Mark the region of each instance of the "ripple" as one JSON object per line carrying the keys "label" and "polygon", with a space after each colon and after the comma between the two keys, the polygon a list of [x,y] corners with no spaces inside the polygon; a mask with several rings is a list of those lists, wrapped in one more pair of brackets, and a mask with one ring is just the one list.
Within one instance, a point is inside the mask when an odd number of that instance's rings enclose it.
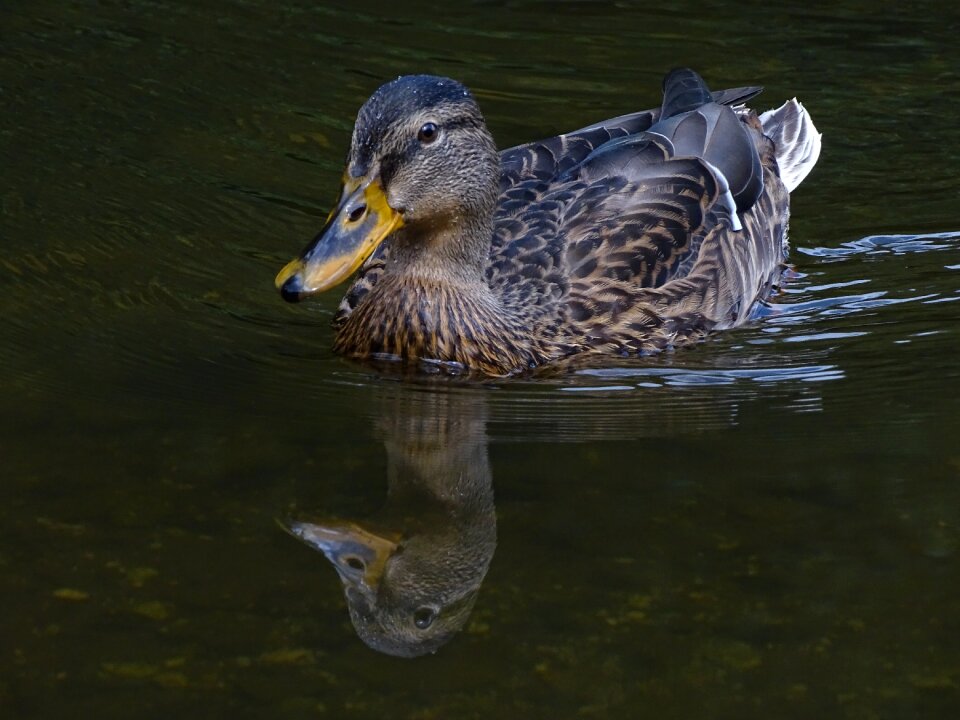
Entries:
{"label": "ripple", "polygon": [[658,378],[660,383],[643,383],[644,387],[658,386],[663,385],[681,387],[708,385],[725,385],[743,381],[762,383],[770,383],[790,381],[803,381],[808,382],[834,380],[842,378],[844,373],[835,365],[813,365],[789,367],[768,367],[745,369],[692,370],[683,368],[671,369],[650,368],[633,370],[624,368],[610,369],[582,370],[578,374],[609,378]]}
{"label": "ripple", "polygon": [[844,259],[859,255],[872,255],[890,253],[897,255],[940,250],[958,249],[954,243],[941,241],[960,241],[960,232],[951,231],[938,233],[924,234],[874,235],[843,243],[840,247],[832,248],[817,247],[811,248],[800,246],[795,249],[799,252],[812,257],[828,259]]}
{"label": "ripple", "polygon": [[[290,407],[317,431],[337,427],[343,407],[374,422],[382,411],[381,395],[429,393],[475,404],[489,414],[492,437],[499,442],[575,442],[696,433],[736,426],[748,406],[772,404],[790,413],[822,412],[828,404],[862,402],[865,385],[874,394],[890,382],[903,359],[886,352],[865,366],[858,355],[880,342],[915,353],[953,331],[940,325],[919,328],[914,321],[931,321],[895,309],[958,299],[955,288],[942,286],[952,275],[945,270],[933,280],[939,292],[915,292],[895,298],[893,288],[857,293],[843,292],[857,286],[885,287],[899,270],[896,260],[903,252],[885,252],[886,261],[860,266],[860,278],[832,278],[838,267],[828,255],[809,255],[815,264],[800,269],[778,300],[765,305],[756,323],[713,336],[698,346],[632,363],[577,370],[571,374],[502,381],[440,375],[413,375],[391,363],[368,367],[332,356],[329,321],[338,298],[324,298],[306,310],[280,304],[269,285],[251,298],[232,293],[187,298],[161,287],[151,295],[128,296],[119,303],[112,322],[105,316],[98,334],[111,348],[106,356],[87,346],[85,366],[112,367],[111,376],[131,396],[169,404],[250,411],[255,403],[257,414],[270,418]],[[931,243],[922,235],[909,236],[910,254],[956,249],[939,235]],[[77,397],[93,400],[102,392],[94,383],[81,383]],[[138,326],[139,306],[158,317],[151,326]],[[25,373],[22,381],[56,387],[55,380]],[[872,240],[845,244],[863,251],[878,244]],[[827,401],[822,387],[838,386]],[[219,277],[216,271],[198,278],[207,281]]]}

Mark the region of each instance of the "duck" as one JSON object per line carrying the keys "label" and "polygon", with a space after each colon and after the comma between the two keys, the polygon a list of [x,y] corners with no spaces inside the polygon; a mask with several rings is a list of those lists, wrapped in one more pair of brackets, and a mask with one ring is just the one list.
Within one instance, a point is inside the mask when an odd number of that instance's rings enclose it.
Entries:
{"label": "duck", "polygon": [[648,355],[682,346],[748,321],[776,287],[786,260],[790,194],[815,166],[822,140],[805,108],[795,99],[760,115],[745,104],[763,90],[755,85],[712,93],[701,76],[690,68],[677,68],[664,76],[660,107],[627,114],[560,135],[499,151],[472,92],[457,80],[427,75],[402,76],[379,87],[360,109],[353,130],[339,198],[322,230],[274,281],[285,301],[297,302],[338,285],[359,271],[334,315],[334,351],[350,358],[435,364],[488,376],[505,377]]}

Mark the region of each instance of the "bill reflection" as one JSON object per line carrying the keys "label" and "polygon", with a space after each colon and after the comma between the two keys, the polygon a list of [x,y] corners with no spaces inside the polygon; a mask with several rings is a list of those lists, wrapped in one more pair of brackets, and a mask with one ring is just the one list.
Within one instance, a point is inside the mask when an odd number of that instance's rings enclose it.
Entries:
{"label": "bill reflection", "polygon": [[388,495],[381,511],[366,519],[289,520],[287,529],[309,546],[323,553],[339,573],[352,622],[360,638],[371,648],[390,655],[413,657],[436,651],[462,629],[468,619],[496,546],[496,520],[486,434],[486,408],[480,393],[410,392],[385,401],[378,427],[388,458]]}

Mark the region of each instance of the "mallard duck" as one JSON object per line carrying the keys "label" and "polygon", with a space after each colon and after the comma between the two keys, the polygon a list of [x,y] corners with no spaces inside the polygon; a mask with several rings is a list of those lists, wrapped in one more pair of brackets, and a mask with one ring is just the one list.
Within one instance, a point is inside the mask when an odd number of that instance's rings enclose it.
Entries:
{"label": "mallard duck", "polygon": [[662,107],[618,117],[563,135],[498,152],[475,99],[465,86],[451,79],[424,75],[400,77],[380,87],[360,109],[354,129],[339,201],[319,235],[275,279],[283,297],[291,302],[331,288],[362,268],[335,315],[335,351],[353,357],[437,361],[500,377],[577,359],[592,362],[605,355],[634,356],[670,348],[743,322],[777,279],[785,256],[790,193],[810,171],[819,155],[820,136],[796,99],[760,116],[742,105],[762,89],[748,86],[712,94],[700,76],[690,69],[677,69],[665,76]]}

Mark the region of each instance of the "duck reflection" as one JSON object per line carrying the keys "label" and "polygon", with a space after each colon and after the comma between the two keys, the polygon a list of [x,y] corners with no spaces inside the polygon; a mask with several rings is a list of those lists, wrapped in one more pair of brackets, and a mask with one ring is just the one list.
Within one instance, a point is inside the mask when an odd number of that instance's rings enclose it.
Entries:
{"label": "duck reflection", "polygon": [[361,639],[373,649],[392,655],[410,657],[436,651],[466,624],[496,546],[496,521],[486,433],[486,406],[480,392],[426,392],[410,390],[386,401],[377,426],[388,455],[388,495],[383,509],[369,520],[290,521],[289,530],[308,545],[323,553],[336,569],[342,581],[352,623]]}

